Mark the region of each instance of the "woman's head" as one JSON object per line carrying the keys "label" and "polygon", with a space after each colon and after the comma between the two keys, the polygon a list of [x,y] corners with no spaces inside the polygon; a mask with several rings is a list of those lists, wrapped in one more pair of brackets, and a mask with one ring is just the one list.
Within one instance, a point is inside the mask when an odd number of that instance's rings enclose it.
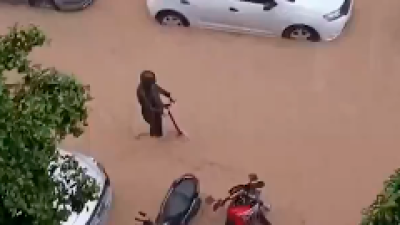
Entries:
{"label": "woman's head", "polygon": [[141,72],[140,77],[140,82],[145,88],[149,88],[154,84],[156,83],[156,78],[155,73],[149,70],[144,70],[146,71]]}

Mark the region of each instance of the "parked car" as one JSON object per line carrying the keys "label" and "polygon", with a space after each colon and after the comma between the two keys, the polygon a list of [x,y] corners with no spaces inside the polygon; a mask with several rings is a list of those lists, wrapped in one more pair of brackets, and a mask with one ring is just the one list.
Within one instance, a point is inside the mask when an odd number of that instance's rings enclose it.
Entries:
{"label": "parked car", "polygon": [[97,200],[93,201],[87,202],[84,208],[80,214],[74,213],[71,214],[67,221],[64,222],[60,225],[103,225],[107,224],[108,218],[112,203],[112,189],[110,184],[110,180],[103,166],[93,158],[78,152],[68,152],[64,150],[59,150],[61,155],[69,155],[74,157],[77,161],[81,167],[87,169],[87,174],[92,177],[96,180],[100,188],[100,196]]}
{"label": "parked car", "polygon": [[162,25],[188,27],[190,26],[207,28],[232,32],[249,33],[270,36],[281,36],[285,38],[313,41],[329,41],[334,39],[341,34],[352,13],[353,5],[353,0],[330,0],[326,1],[318,0],[147,0],[148,9],[151,15]]}
{"label": "parked car", "polygon": [[33,7],[37,7],[52,8],[61,11],[77,11],[85,9],[93,4],[95,0],[27,0],[28,4]]}

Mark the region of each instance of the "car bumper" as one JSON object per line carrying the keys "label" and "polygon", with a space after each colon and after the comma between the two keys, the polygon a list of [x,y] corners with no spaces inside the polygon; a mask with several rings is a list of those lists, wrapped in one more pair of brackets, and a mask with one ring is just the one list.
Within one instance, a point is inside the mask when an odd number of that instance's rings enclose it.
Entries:
{"label": "car bumper", "polygon": [[147,0],[146,3],[147,8],[149,13],[152,17],[156,17],[155,16],[157,13],[158,12],[155,1],[153,0]]}
{"label": "car bumper", "polygon": [[348,23],[351,20],[353,12],[353,7],[354,1],[352,1],[348,14],[336,20],[329,22],[327,22],[326,26],[323,27],[321,32],[320,33],[321,39],[325,41],[330,41],[335,39],[341,34]]}

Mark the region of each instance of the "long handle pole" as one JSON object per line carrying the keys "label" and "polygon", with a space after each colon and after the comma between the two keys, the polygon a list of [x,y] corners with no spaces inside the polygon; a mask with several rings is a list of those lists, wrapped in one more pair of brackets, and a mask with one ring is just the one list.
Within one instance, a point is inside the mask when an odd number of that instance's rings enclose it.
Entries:
{"label": "long handle pole", "polygon": [[179,136],[183,135],[184,134],[177,124],[176,121],[173,116],[170,110],[168,108],[168,114],[174,126],[177,131]]}

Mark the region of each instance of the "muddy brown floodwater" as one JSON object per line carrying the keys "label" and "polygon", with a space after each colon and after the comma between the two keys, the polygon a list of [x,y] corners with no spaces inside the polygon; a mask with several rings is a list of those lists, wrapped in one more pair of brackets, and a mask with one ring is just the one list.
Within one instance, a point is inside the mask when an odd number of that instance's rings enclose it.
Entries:
{"label": "muddy brown floodwater", "polygon": [[[65,143],[66,147],[78,149],[91,154],[104,163],[110,175],[115,192],[115,202],[110,225],[133,225],[135,212],[140,209],[154,215],[171,181],[185,172],[192,172],[200,177],[202,193],[222,197],[232,185],[246,180],[248,172],[257,172],[266,183],[264,197],[272,203],[271,221],[276,225],[355,225],[360,219],[360,210],[371,202],[380,189],[383,181],[394,169],[400,166],[400,91],[399,0],[376,1],[368,0],[356,0],[354,17],[342,37],[331,43],[310,44],[285,41],[278,38],[265,38],[194,29],[168,29],[158,26],[147,14],[144,0],[99,0],[91,9],[78,13],[59,13],[48,10],[36,10],[21,6],[0,5],[0,18],[2,31],[16,21],[22,24],[33,23],[40,25],[52,39],[52,46],[34,53],[36,60],[76,74],[83,82],[91,84],[94,97],[89,127],[85,135],[78,140],[70,140]],[[133,136],[147,129],[140,116],[135,94],[139,71],[152,68],[158,75],[159,83],[171,91],[178,101],[174,109],[181,125],[190,136],[190,141],[182,141],[173,137],[171,123],[165,122],[169,133],[164,140],[135,140]],[[199,225],[222,225],[223,215],[211,213],[205,206],[197,219]]]}

